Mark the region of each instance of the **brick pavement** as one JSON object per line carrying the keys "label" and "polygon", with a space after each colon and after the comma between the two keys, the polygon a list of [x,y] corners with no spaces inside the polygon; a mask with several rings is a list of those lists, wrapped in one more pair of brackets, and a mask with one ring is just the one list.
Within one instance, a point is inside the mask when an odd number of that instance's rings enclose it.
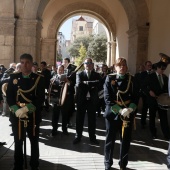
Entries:
{"label": "brick pavement", "polygon": [[[97,131],[96,129],[97,138],[100,142],[100,146],[91,145],[89,141],[87,130],[87,122],[85,121],[83,136],[81,143],[74,145],[72,143],[75,133],[75,128],[68,128],[69,134],[68,136],[62,134],[60,126],[58,135],[54,137],[49,136],[51,129],[51,112],[47,113],[43,113],[43,121],[41,125],[40,134],[40,170],[103,170],[104,168],[103,160],[104,160],[103,152],[105,136],[105,131],[104,118],[102,117],[97,118]],[[158,130],[158,139],[153,140],[150,138],[150,134],[148,128],[141,130],[139,122],[139,114],[136,119],[137,125],[137,130],[133,130],[133,137],[129,155],[129,159],[128,170],[166,170],[166,157],[168,145],[168,141],[165,141],[160,130],[160,126],[158,121],[156,122]],[[9,118],[0,116],[0,142],[4,141],[8,144],[0,147],[0,170],[12,170],[13,166],[13,155],[14,147],[13,136],[10,136],[11,131],[11,127],[9,125]],[[113,170],[119,169],[118,163],[119,147],[119,140],[116,141],[113,161],[114,160]],[[29,163],[30,147],[29,142],[27,139],[27,149],[28,161]],[[73,117],[73,123],[75,120]]]}

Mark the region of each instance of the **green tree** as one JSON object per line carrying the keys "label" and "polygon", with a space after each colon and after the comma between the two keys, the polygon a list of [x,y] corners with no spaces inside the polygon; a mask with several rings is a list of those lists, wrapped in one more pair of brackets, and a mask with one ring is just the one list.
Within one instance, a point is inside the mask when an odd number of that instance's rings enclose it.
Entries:
{"label": "green tree", "polygon": [[85,37],[80,37],[76,39],[75,40],[71,46],[69,47],[68,52],[69,52],[71,57],[78,57],[79,55],[79,50],[81,46],[81,44],[85,47],[86,51],[87,51],[89,43],[92,41],[92,36],[83,36]]}
{"label": "green tree", "polygon": [[79,50],[79,58],[78,56],[75,60],[75,64],[78,66],[80,66],[84,61],[86,57],[86,49],[84,45],[82,43]]}
{"label": "green tree", "polygon": [[87,54],[90,57],[94,60],[98,62],[102,62],[105,63],[107,58],[107,46],[106,44],[107,40],[106,36],[102,35],[98,35],[94,37],[93,41],[91,41],[88,47]]}

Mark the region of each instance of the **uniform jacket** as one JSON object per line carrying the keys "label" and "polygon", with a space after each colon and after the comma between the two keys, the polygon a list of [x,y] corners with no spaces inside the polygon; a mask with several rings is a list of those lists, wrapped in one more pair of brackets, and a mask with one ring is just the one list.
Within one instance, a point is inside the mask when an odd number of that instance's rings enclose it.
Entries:
{"label": "uniform jacket", "polygon": [[[17,105],[17,102],[24,103],[29,103],[20,95],[18,95],[18,101],[17,98],[17,94],[18,88],[21,88],[23,90],[29,90],[34,86],[37,79],[40,76],[40,79],[36,87],[31,91],[27,93],[23,93],[25,97],[32,101],[31,102],[36,108],[35,114],[35,118],[36,122],[40,122],[41,120],[41,113],[42,105],[44,101],[45,95],[45,91],[44,80],[43,76],[37,74],[33,73],[30,74],[29,78],[23,78],[22,73],[13,73],[15,74],[11,74],[10,77],[8,84],[7,91],[6,90],[7,98],[7,102],[9,106],[10,107],[14,105]],[[16,113],[12,113],[14,120],[15,114]],[[30,119],[32,115],[30,113]]]}
{"label": "uniform jacket", "polygon": [[[129,81],[129,74],[125,74],[124,78],[123,79],[117,78],[119,77],[115,74],[112,74],[107,76],[104,86],[104,98],[106,105],[106,110],[104,116],[104,117],[113,119],[113,120],[117,117],[119,110],[117,110],[117,114],[114,114],[112,111],[112,106],[116,105],[117,104],[116,101],[121,101],[121,99],[119,98],[117,98],[117,94],[118,90],[123,91],[124,91],[127,89],[127,85]],[[131,103],[137,104],[137,100],[136,95],[138,93],[137,89],[135,80],[134,82],[134,77],[130,75],[131,77],[131,82],[130,82],[128,91],[124,94],[120,94],[123,101],[129,101],[131,102],[127,104],[127,108]],[[124,108],[124,106],[119,105],[119,107]]]}

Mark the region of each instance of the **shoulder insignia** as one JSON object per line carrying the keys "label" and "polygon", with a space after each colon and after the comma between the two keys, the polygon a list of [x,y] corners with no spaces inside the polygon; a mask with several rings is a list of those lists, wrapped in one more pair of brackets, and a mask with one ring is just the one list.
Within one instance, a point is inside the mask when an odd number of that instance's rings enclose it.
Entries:
{"label": "shoulder insignia", "polygon": [[13,80],[13,84],[17,84],[19,82],[17,81],[19,80],[15,79]]}

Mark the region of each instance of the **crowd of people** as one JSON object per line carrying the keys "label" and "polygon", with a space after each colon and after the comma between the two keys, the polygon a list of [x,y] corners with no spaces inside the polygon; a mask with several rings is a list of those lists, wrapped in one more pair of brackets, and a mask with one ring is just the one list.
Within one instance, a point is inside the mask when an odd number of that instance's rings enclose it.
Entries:
{"label": "crowd of people", "polygon": [[[142,101],[141,124],[142,129],[146,128],[146,121],[147,113],[149,116],[149,128],[153,139],[157,138],[158,136],[155,124],[156,113],[158,113],[162,132],[166,140],[170,140],[170,134],[167,115],[167,110],[162,109],[157,101],[158,96],[164,93],[168,93],[168,78],[164,73],[168,63],[161,61],[153,65],[151,61],[147,61],[139,66],[139,72],[134,75],[129,74],[126,59],[121,57],[116,60],[113,67],[108,68],[107,64],[102,64],[101,67],[95,66],[91,58],[86,58],[80,68],[70,63],[70,58],[64,58],[62,64],[57,67],[49,65],[43,60],[39,66],[37,62],[33,62],[33,57],[29,54],[24,54],[20,56],[20,63],[11,63],[7,70],[2,64],[0,67],[1,86],[2,92],[0,98],[3,102],[2,112],[2,116],[7,115],[9,110],[9,117],[12,127],[12,132],[14,136],[15,145],[14,160],[14,170],[23,170],[24,162],[24,154],[22,147],[27,133],[31,143],[31,152],[30,165],[33,170],[38,170],[39,164],[39,146],[38,142],[39,136],[39,131],[42,115],[41,113],[44,108],[48,113],[52,102],[52,113],[51,120],[52,124],[51,137],[56,136],[58,131],[58,125],[60,116],[62,115],[62,131],[64,135],[68,135],[68,127],[72,126],[71,118],[75,112],[76,116],[75,124],[76,134],[73,143],[75,145],[81,142],[82,138],[84,121],[87,113],[88,119],[88,130],[90,143],[99,145],[99,142],[96,138],[96,116],[100,117],[102,114],[105,119],[106,129],[106,137],[104,149],[104,159],[105,169],[109,170],[113,164],[113,154],[116,137],[119,133],[121,143],[120,146],[120,152],[119,165],[121,170],[125,170],[128,163],[128,154],[130,147],[132,128],[135,117],[138,111],[138,104],[141,99]],[[168,168],[170,165],[169,158],[167,156],[168,164]]]}

